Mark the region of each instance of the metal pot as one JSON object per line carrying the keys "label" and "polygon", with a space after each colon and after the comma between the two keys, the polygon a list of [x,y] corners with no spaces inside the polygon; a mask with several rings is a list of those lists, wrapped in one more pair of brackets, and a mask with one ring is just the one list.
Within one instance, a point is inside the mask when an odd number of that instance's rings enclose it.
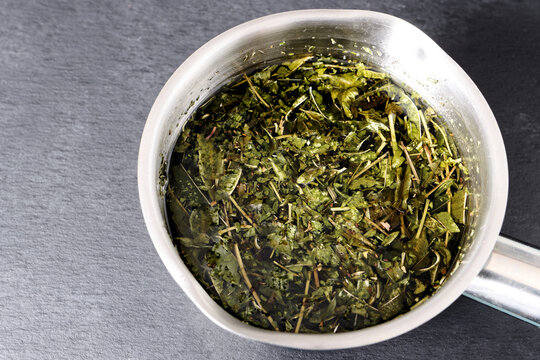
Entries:
{"label": "metal pot", "polygon": [[[375,12],[352,10],[306,10],[275,14],[244,23],[215,37],[190,56],[174,73],[161,91],[150,112],[141,141],[138,168],[138,181],[141,205],[148,230],[157,251],[168,270],[184,291],[203,313],[220,326],[243,337],[278,345],[308,349],[334,349],[361,346],[389,339],[417,327],[440,313],[469,288],[469,295],[500,307],[532,322],[540,322],[539,252],[503,238],[485,271],[477,277],[487,262],[497,241],[504,216],[508,189],[508,171],[503,141],[495,119],[483,96],[469,77],[436,43],[414,26],[398,18]],[[367,62],[383,69],[418,93],[443,117],[455,140],[470,171],[469,217],[457,266],[452,270],[444,283],[428,300],[406,313],[386,322],[360,330],[335,334],[290,334],[261,329],[244,323],[229,314],[213,301],[183,263],[171,240],[167,226],[163,197],[164,175],[171,150],[186,121],[194,110],[222,85],[238,75],[273,62],[309,53],[338,56]],[[508,274],[517,271],[516,264],[524,271],[537,271],[533,278],[515,299],[493,296],[493,290],[501,290],[503,282],[514,292],[517,284],[508,282]],[[528,296],[529,309],[516,308],[516,301]],[[512,281],[522,282],[519,271]],[[512,259],[506,255],[513,248]],[[513,265],[500,271],[510,261]],[[506,278],[497,278],[502,273]],[[501,294],[510,294],[506,289]]]}

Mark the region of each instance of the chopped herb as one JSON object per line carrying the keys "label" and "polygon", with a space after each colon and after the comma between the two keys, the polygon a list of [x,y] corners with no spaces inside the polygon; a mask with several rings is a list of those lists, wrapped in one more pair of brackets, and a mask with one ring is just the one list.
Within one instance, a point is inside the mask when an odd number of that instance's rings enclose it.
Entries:
{"label": "chopped herb", "polygon": [[388,74],[362,64],[309,56],[266,67],[226,85],[199,109],[187,123],[178,140],[170,161],[166,201],[171,235],[184,261],[210,295],[234,316],[255,326],[280,331],[310,333],[351,331],[392,319],[418,305],[431,295],[454,266],[467,216],[467,191],[464,176],[467,172],[452,138],[431,108],[396,84]]}

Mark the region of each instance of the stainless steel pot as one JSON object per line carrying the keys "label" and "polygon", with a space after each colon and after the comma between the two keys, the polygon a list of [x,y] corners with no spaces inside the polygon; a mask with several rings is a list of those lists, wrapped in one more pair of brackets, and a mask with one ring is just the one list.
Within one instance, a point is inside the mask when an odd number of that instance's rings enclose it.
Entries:
{"label": "stainless steel pot", "polygon": [[[469,77],[435,42],[414,26],[398,18],[375,12],[352,10],[307,10],[282,13],[257,19],[238,26],[212,39],[187,59],[170,78],[155,101],[147,120],[140,146],[138,173],[140,200],[147,227],[159,255],[172,276],[201,311],[223,328],[244,337],[278,345],[309,349],[333,349],[361,346],[389,339],[417,327],[440,313],[463,293],[534,323],[540,322],[540,290],[539,251],[499,237],[507,200],[508,172],[503,141],[495,119],[485,99]],[[266,64],[309,53],[330,55],[365,61],[380,67],[421,95],[445,120],[455,139],[470,170],[470,214],[460,254],[460,265],[453,269],[442,286],[426,301],[408,312],[382,324],[356,331],[334,334],[290,334],[261,329],[243,323],[230,315],[212,300],[183,263],[171,240],[166,223],[163,196],[163,172],[172,147],[192,111],[222,85],[234,77]],[[528,271],[530,275],[525,281],[522,271]],[[497,241],[497,248],[488,264],[489,259]]]}

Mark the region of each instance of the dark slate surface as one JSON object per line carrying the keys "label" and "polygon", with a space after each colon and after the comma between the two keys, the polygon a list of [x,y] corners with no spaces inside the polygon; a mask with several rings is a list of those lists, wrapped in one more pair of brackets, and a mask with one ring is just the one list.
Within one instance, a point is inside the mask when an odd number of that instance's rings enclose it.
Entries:
{"label": "dark slate surface", "polygon": [[495,358],[532,359],[540,353],[540,331],[535,327],[462,297],[434,320],[396,339],[368,347],[334,352],[318,352],[291,350],[247,341],[220,329],[203,316],[177,286],[160,261],[146,231],[138,203],[136,171],[138,144],[148,111],[163,84],[180,63],[206,41],[221,32],[244,21],[274,12],[313,7],[359,8],[382,11],[402,17],[423,29],[463,66],[484,93],[497,118],[506,143],[510,170],[510,196],[503,232],[540,247],[540,166],[539,80],[540,76],[540,1],[285,1],[179,1],[173,2],[23,1],[0,1],[0,358],[54,359],[65,358],[113,359],[122,358],[250,359],[403,358]]}

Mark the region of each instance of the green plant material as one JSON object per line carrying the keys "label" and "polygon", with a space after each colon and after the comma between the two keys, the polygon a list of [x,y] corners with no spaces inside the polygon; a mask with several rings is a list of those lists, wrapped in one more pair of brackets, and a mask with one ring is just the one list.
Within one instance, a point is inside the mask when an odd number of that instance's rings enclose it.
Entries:
{"label": "green plant material", "polygon": [[452,198],[451,209],[451,213],[456,222],[463,224],[465,223],[466,206],[467,196],[467,192],[465,188],[456,192]]}
{"label": "green plant material", "polygon": [[233,315],[246,322],[263,328],[292,332],[337,332],[359,329],[391,319],[423,301],[435,291],[439,280],[454,266],[461,235],[467,218],[467,191],[462,174],[468,174],[453,141],[443,125],[435,122],[436,114],[416,96],[411,96],[385,73],[362,64],[309,56],[259,70],[225,86],[196,111],[187,123],[176,144],[170,162],[166,195],[167,213],[172,237],[184,261],[211,296]]}
{"label": "green plant material", "polygon": [[449,213],[447,212],[441,212],[436,214],[435,213],[435,218],[443,225],[446,230],[447,231],[453,233],[459,233],[460,231],[459,227],[456,224]]}

